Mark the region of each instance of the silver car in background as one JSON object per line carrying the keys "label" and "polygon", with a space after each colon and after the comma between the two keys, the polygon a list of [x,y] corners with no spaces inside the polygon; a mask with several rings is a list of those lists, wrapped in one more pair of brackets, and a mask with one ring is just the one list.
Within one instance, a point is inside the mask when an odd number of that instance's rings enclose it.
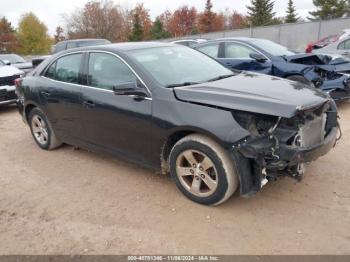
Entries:
{"label": "silver car in background", "polygon": [[311,51],[316,54],[322,54],[334,56],[341,56],[347,59],[350,59],[350,36],[347,37],[338,39],[338,40],[322,48]]}
{"label": "silver car in background", "polygon": [[0,106],[8,105],[10,104],[14,104],[16,101],[17,95],[16,97],[15,90],[15,80],[21,77],[24,76],[24,72],[13,66],[6,65],[6,64],[1,61],[0,62]]}

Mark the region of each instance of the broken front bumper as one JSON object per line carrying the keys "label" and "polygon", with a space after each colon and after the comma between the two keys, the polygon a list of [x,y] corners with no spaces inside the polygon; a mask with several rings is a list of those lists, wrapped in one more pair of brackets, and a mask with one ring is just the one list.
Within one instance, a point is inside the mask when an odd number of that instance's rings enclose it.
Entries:
{"label": "broken front bumper", "polygon": [[324,155],[328,152],[335,146],[339,127],[333,127],[321,143],[307,147],[300,147],[284,145],[280,145],[274,154],[270,161],[262,161],[266,159],[267,152],[269,152],[271,148],[275,147],[275,140],[271,138],[267,138],[259,140],[251,141],[244,142],[234,147],[234,150],[238,152],[247,158],[257,160],[261,164],[263,168],[278,170],[282,170],[288,167],[295,166],[299,164],[311,162]]}
{"label": "broken front bumper", "polygon": [[[337,139],[338,131],[338,127],[333,127],[329,133],[325,138],[323,142],[309,147],[300,147],[282,146],[279,148],[279,152],[278,157],[279,155],[280,160],[286,164],[281,167],[294,166],[303,163],[308,163],[313,161],[326,154],[335,146]],[[270,167],[274,166],[273,161]],[[266,167],[269,168],[269,166]]]}
{"label": "broken front bumper", "polygon": [[308,147],[299,147],[283,145],[279,146],[278,150],[274,153],[272,158],[269,154],[271,150],[275,145],[275,141],[271,137],[259,140],[251,141],[245,141],[232,147],[231,155],[236,164],[240,180],[240,190],[241,196],[248,197],[253,195],[259,191],[263,185],[262,181],[275,180],[279,177],[284,176],[289,176],[299,180],[302,178],[302,174],[298,174],[299,170],[298,169],[305,163],[311,162],[326,154],[336,145],[339,129],[338,127],[332,127],[322,142]]}

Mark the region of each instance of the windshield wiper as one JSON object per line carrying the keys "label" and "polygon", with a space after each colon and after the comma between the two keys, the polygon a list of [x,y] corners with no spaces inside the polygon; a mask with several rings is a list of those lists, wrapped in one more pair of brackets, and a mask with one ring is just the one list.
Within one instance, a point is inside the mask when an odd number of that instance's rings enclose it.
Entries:
{"label": "windshield wiper", "polygon": [[179,87],[183,86],[187,86],[192,85],[199,84],[199,82],[182,82],[184,83],[174,84],[166,85],[166,88]]}
{"label": "windshield wiper", "polygon": [[227,78],[237,75],[235,74],[229,74],[225,75],[222,75],[208,80],[205,82],[211,82],[216,81]]}

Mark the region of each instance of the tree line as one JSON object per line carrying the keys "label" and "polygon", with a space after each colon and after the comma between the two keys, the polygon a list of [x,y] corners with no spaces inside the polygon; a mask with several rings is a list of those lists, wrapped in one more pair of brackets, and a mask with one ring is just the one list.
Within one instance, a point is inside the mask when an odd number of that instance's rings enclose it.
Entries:
{"label": "tree line", "polygon": [[[183,5],[173,11],[167,10],[160,14],[152,21],[149,10],[145,8],[143,4],[138,4],[132,9],[128,9],[115,4],[110,0],[92,0],[71,14],[64,15],[64,24],[57,27],[53,39],[48,34],[48,30],[45,24],[38,19],[33,12],[23,14],[16,30],[4,16],[0,21],[0,52],[14,52],[27,55],[44,54],[48,53],[52,45],[60,41],[67,39],[90,38],[104,38],[113,42],[130,41],[137,41],[169,38],[225,30],[239,29],[251,26],[264,26],[285,23],[294,23],[302,20],[297,14],[293,0],[288,0],[285,17],[277,17],[274,11],[274,0],[251,0],[247,7],[248,11],[246,16],[237,11],[228,9],[218,12],[213,11],[213,4],[211,0],[206,0],[203,11],[198,11],[194,6]],[[350,16],[350,0],[312,0],[317,10],[310,13],[309,20],[328,19]]]}

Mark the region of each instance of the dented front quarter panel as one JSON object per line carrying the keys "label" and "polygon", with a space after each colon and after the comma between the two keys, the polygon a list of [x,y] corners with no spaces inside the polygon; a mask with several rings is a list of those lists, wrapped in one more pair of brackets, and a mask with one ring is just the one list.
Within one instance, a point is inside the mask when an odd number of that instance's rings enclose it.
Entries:
{"label": "dented front quarter panel", "polygon": [[[347,83],[349,77],[346,73],[350,72],[350,63],[343,60],[337,60],[325,55],[303,54],[293,55],[285,58],[279,57],[273,59],[273,74],[280,77],[286,78],[292,75],[299,75],[303,76],[317,87],[326,92],[330,92],[334,90],[349,90]],[[317,64],[311,64],[317,61],[320,62]],[[308,60],[310,60],[310,64],[308,64]],[[298,63],[298,61],[302,61],[302,63]]]}

